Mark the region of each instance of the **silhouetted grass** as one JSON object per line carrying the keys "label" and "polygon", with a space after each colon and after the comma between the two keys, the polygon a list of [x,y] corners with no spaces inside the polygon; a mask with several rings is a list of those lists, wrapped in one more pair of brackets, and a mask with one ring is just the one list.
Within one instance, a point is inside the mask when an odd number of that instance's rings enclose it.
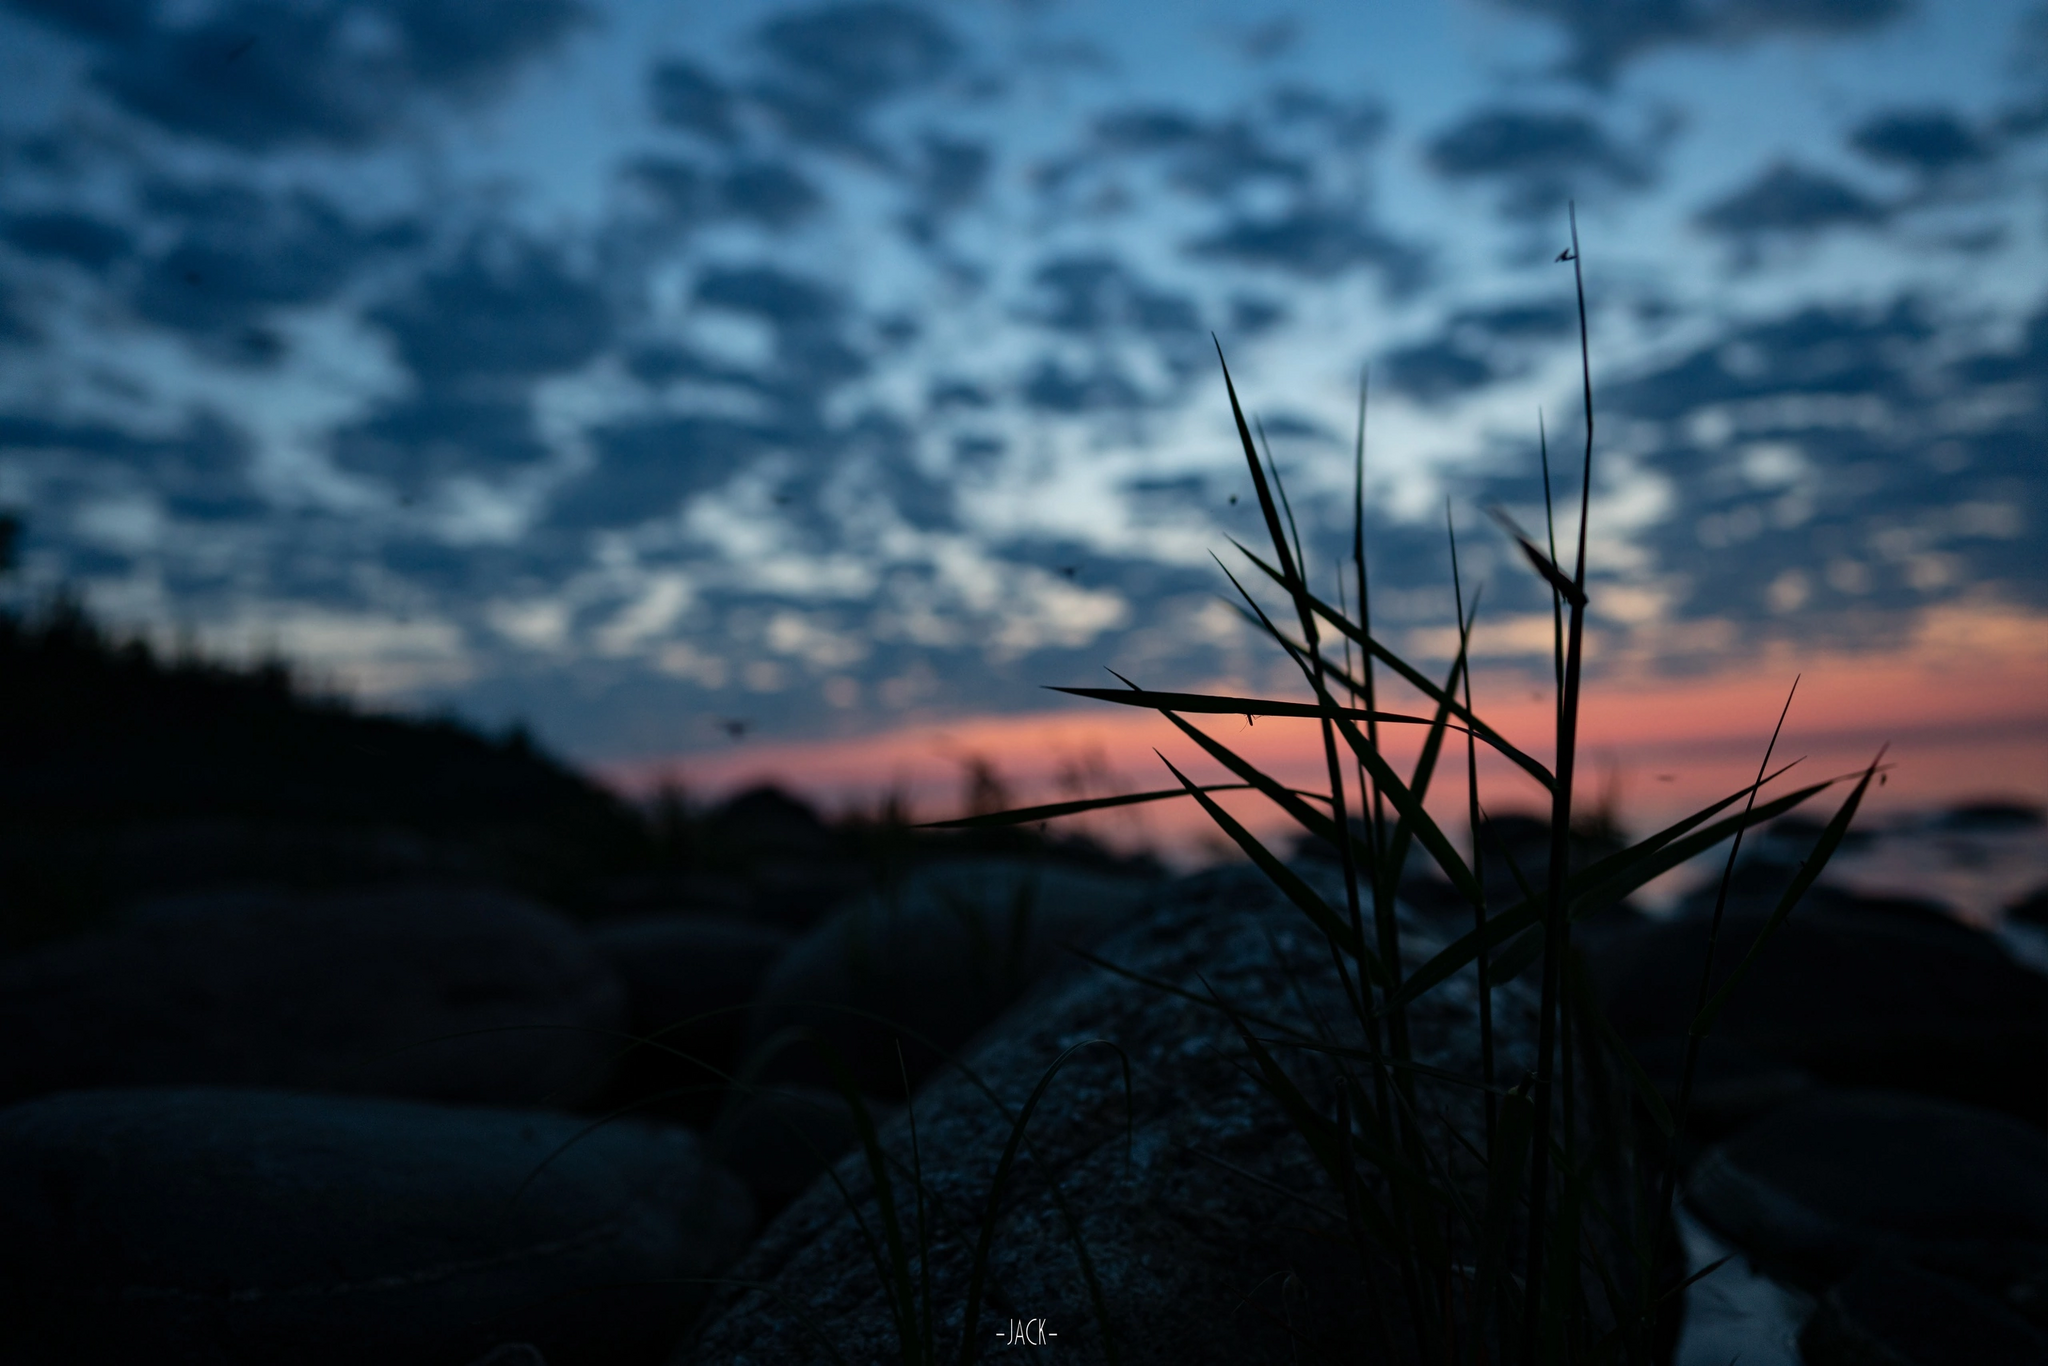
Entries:
{"label": "silhouetted grass", "polygon": [[[1317,1160],[1363,1264],[1390,1268],[1418,1363],[1652,1363],[1685,1289],[1670,1261],[1675,1163],[1700,1039],[1840,843],[1878,766],[1766,799],[1770,750],[1755,782],[1653,835],[1576,868],[1571,857],[1588,592],[1587,543],[1595,432],[1584,285],[1574,221],[1571,251],[1580,327],[1585,429],[1576,542],[1569,570],[1558,557],[1545,436],[1546,545],[1495,515],[1550,594],[1553,608],[1554,766],[1545,766],[1485,723],[1473,705],[1468,656],[1473,617],[1456,582],[1459,649],[1441,682],[1426,675],[1372,633],[1364,538],[1364,389],[1355,457],[1352,553],[1356,611],[1311,593],[1299,536],[1277,467],[1262,459],[1225,364],[1225,387],[1270,546],[1264,555],[1238,544],[1250,567],[1284,599],[1290,632],[1226,569],[1248,616],[1297,668],[1312,700],[1296,701],[1125,688],[1063,688],[1071,694],[1155,710],[1239,781],[1205,788],[1166,762],[1177,788],[972,817],[949,825],[980,828],[1181,796],[1194,799],[1325,940],[1354,1014],[1355,1041],[1341,1046],[1250,1016],[1219,997],[1205,1001],[1229,1018],[1257,1075]],[[1616,904],[1660,874],[1849,780],[1853,785],[1731,977],[1710,997],[1702,980],[1675,1113],[1605,1019],[1572,949],[1573,924]],[[1510,863],[1520,896],[1504,908],[1487,904],[1477,752],[1482,744],[1508,760],[1549,795],[1549,863],[1538,887]],[[1318,721],[1328,789],[1314,794],[1290,789],[1183,718],[1198,715],[1291,716]],[[1451,1076],[1414,1058],[1406,1014],[1424,995],[1471,966],[1479,978],[1480,1076]],[[1407,860],[1418,846],[1472,911],[1471,931],[1409,968],[1394,904]],[[1339,859],[1345,899],[1335,906],[1209,795],[1225,788],[1256,790]],[[1485,1171],[1478,1196],[1450,1177],[1451,1154],[1428,1151],[1416,1120],[1418,1075],[1477,1088],[1486,1095],[1483,1129],[1456,1139]],[[1491,991],[1530,968],[1538,972],[1533,1067],[1510,1086],[1496,1077]],[[1468,861],[1425,805],[1446,738],[1463,735],[1472,844]],[[1313,1102],[1281,1055],[1312,1054],[1334,1073],[1334,1109]],[[1420,757],[1404,775],[1381,747],[1381,730],[1426,726]],[[1420,697],[1416,711],[1386,709],[1375,674],[1383,668]]]}

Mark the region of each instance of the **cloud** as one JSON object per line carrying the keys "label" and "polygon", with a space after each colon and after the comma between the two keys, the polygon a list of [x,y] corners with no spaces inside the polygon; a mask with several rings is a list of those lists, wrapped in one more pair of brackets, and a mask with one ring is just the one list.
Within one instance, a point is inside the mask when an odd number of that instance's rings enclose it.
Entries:
{"label": "cloud", "polygon": [[1575,78],[1594,85],[1607,85],[1625,64],[1661,48],[1683,45],[1737,45],[1777,36],[1846,36],[1882,28],[1908,11],[1908,0],[1493,0],[1502,7],[1551,20],[1563,30],[1571,46],[1562,68]]}
{"label": "cloud", "polygon": [[1420,285],[1426,273],[1426,259],[1420,251],[1379,230],[1362,210],[1327,206],[1303,206],[1277,215],[1236,217],[1219,230],[1188,242],[1187,249],[1198,256],[1262,267],[1313,279],[1326,279],[1365,265],[1377,269],[1387,289],[1400,294]]}
{"label": "cloud", "polygon": [[1115,107],[1096,117],[1081,148],[1039,164],[1033,179],[1050,212],[1096,216],[1132,211],[1157,196],[1143,180],[1203,207],[1207,226],[1182,239],[1182,250],[1195,258],[1325,280],[1361,268],[1376,268],[1389,292],[1404,293],[1425,277],[1425,255],[1377,223],[1360,177],[1363,150],[1385,128],[1385,109],[1371,100],[1346,102],[1301,87],[1279,87],[1221,116],[1209,117],[1173,105],[1147,104]]}
{"label": "cloud", "polygon": [[774,63],[774,74],[748,88],[748,98],[771,115],[788,138],[822,148],[847,153],[878,164],[892,164],[895,158],[872,140],[866,126],[869,113],[884,102],[933,83],[955,65],[961,49],[952,32],[928,11],[897,3],[853,3],[819,7],[771,19],[758,29],[758,42]]}
{"label": "cloud", "polygon": [[1233,330],[1248,336],[1255,336],[1278,325],[1288,317],[1288,309],[1275,300],[1242,294],[1231,299],[1231,326]]}
{"label": "cloud", "polygon": [[744,162],[727,171],[720,186],[720,202],[732,216],[751,220],[771,228],[786,227],[807,216],[820,206],[823,198],[811,182],[790,166],[772,162]]}
{"label": "cloud", "polygon": [[630,161],[623,169],[624,177],[646,197],[660,218],[670,226],[687,230],[716,221],[747,221],[772,230],[785,230],[817,212],[827,201],[811,180],[792,164],[760,159],[737,159],[721,169],[665,156],[643,156]]}
{"label": "cloud", "polygon": [[1253,63],[1269,62],[1294,49],[1301,39],[1302,25],[1298,17],[1291,15],[1283,15],[1246,26],[1237,34],[1237,46],[1244,59]]}
{"label": "cloud", "polygon": [[1095,122],[1095,142],[1112,154],[1149,154],[1165,156],[1171,183],[1204,199],[1226,199],[1262,181],[1298,188],[1312,181],[1311,166],[1300,157],[1274,149],[1246,119],[1234,118],[1209,122],[1167,107],[1142,107],[1111,112]]}
{"label": "cloud", "polygon": [[541,377],[575,369],[612,343],[614,318],[598,287],[571,272],[556,249],[504,232],[473,238],[453,260],[427,272],[410,290],[368,311],[370,319],[388,333],[414,381],[412,392],[333,434],[331,450],[340,468],[385,479],[409,496],[466,471],[498,471],[539,463],[548,453],[531,426],[531,387]]}
{"label": "cloud", "polygon": [[[41,463],[45,477],[70,488],[75,517],[113,491],[129,496],[146,489],[171,516],[203,523],[253,518],[269,510],[248,481],[252,447],[246,433],[216,413],[203,410],[188,417],[181,430],[167,435],[140,435],[109,424],[51,420],[18,413],[0,416],[0,461]],[[123,548],[140,551],[153,536],[144,526]]]}
{"label": "cloud", "polygon": [[928,133],[922,138],[915,180],[918,202],[910,215],[913,234],[928,240],[945,219],[976,202],[982,195],[994,164],[995,156],[988,143],[958,139]]}
{"label": "cloud", "polygon": [[1650,183],[1652,167],[1646,151],[1621,146],[1595,121],[1579,113],[1497,108],[1475,111],[1429,141],[1424,160],[1437,175],[1450,180],[1492,180],[1502,185],[1502,212],[1519,216],[1554,209],[1569,199],[1608,189],[1638,189]]}
{"label": "cloud", "polygon": [[933,410],[963,409],[976,410],[988,408],[994,400],[984,386],[956,378],[940,378],[931,381],[926,401]]}
{"label": "cloud", "polygon": [[1146,399],[1142,391],[1116,367],[1106,363],[1088,369],[1072,368],[1047,356],[1040,360],[1020,387],[1021,396],[1028,405],[1042,411],[1071,415],[1090,412],[1127,411],[1145,406]]}
{"label": "cloud", "polygon": [[703,414],[615,425],[594,431],[589,438],[598,458],[594,469],[565,488],[552,504],[551,521],[575,528],[628,525],[671,514],[686,497],[724,482],[765,451],[788,445],[792,434],[769,426]]}
{"label": "cloud", "polygon": [[156,182],[145,189],[144,204],[158,218],[176,226],[170,244],[149,256],[129,289],[130,306],[144,319],[204,340],[226,338],[255,329],[271,309],[319,302],[333,297],[367,261],[410,238],[406,228],[367,228],[348,219],[325,197],[301,190],[274,196],[231,181],[190,184]]}
{"label": "cloud", "polygon": [[[735,416],[729,411],[686,411],[605,423],[586,432],[596,464],[557,492],[548,518],[551,526],[573,529],[632,525],[672,515],[683,502],[721,486],[771,453],[790,462],[790,475],[813,494],[822,469],[846,469],[859,451],[874,491],[918,503],[927,496],[899,479],[904,434],[883,432],[870,417],[836,425],[826,420],[826,405],[838,386],[866,371],[868,360],[845,336],[851,315],[842,295],[816,280],[769,266],[721,266],[704,270],[691,293],[695,307],[759,319],[774,337],[770,355],[740,363],[718,359],[693,346],[671,341],[645,341],[627,351],[627,370],[651,385],[691,379],[750,390],[758,401],[749,415]],[[789,516],[809,516],[803,508],[791,506]],[[895,511],[909,515],[900,499]]]}
{"label": "cloud", "polygon": [[808,84],[850,105],[867,105],[932,81],[950,67],[958,53],[958,44],[948,30],[924,10],[891,2],[829,5],[771,20],[760,29],[760,42],[789,71]]}
{"label": "cloud", "polygon": [[672,58],[657,64],[649,75],[649,95],[655,118],[664,125],[698,134],[722,143],[732,143],[737,136],[734,94],[725,84],[696,64]]}
{"label": "cloud", "polygon": [[242,0],[180,12],[154,4],[101,0],[80,5],[43,0],[12,0],[14,7],[86,41],[95,48],[91,79],[123,109],[175,133],[256,152],[305,142],[356,147],[379,140],[400,127],[421,95],[473,97],[487,93],[520,64],[559,43],[584,16],[573,0],[535,0],[506,8],[473,0],[317,0],[291,5]]}
{"label": "cloud", "polygon": [[557,249],[504,232],[474,237],[452,263],[428,273],[412,291],[371,310],[369,317],[391,335],[407,368],[426,383],[475,377],[529,378],[573,369],[597,354],[610,339],[614,317],[599,287],[572,272]]}
{"label": "cloud", "polygon": [[0,278],[0,342],[15,343],[26,343],[37,339],[38,333],[22,312],[14,288],[6,281]]}
{"label": "cloud", "polygon": [[1874,160],[1900,166],[1931,176],[1989,159],[1992,146],[1954,112],[1943,109],[1894,109],[1877,113],[1854,128],[1848,141],[1853,148]]}
{"label": "cloud", "polygon": [[411,497],[453,476],[480,471],[499,471],[537,464],[549,454],[533,430],[528,396],[523,387],[498,387],[496,391],[466,392],[462,387],[438,384],[386,405],[370,417],[336,431],[331,444],[332,456],[341,468],[385,480]]}
{"label": "cloud", "polygon": [[1455,340],[1440,339],[1397,349],[1384,356],[1381,362],[1386,381],[1395,391],[1425,403],[1441,402],[1490,384],[1496,377],[1495,367],[1485,356],[1474,354]]}
{"label": "cloud", "polygon": [[1158,166],[1167,187],[1198,201],[1224,207],[1248,207],[1248,199],[1281,191],[1298,201],[1314,195],[1320,176],[1333,171],[1348,183],[1357,166],[1355,155],[1384,132],[1385,109],[1374,100],[1340,101],[1313,90],[1284,85],[1230,113],[1211,118],[1170,105],[1144,104],[1110,109],[1096,117],[1082,149],[1046,164],[1038,174],[1040,188],[1051,194],[1063,194],[1077,187],[1115,191],[1118,173],[1134,161]]}
{"label": "cloud", "polygon": [[1191,297],[1148,287],[1114,257],[1092,254],[1057,257],[1043,264],[1034,272],[1033,282],[1040,304],[1027,315],[1053,330],[1079,334],[1099,334],[1126,329],[1157,336],[1200,339],[1201,321],[1199,310]]}
{"label": "cloud", "polygon": [[822,403],[827,389],[866,372],[869,361],[843,337],[844,303],[834,291],[815,281],[770,267],[713,268],[700,277],[694,296],[700,305],[757,317],[775,330],[776,387],[790,400],[804,405]]}
{"label": "cloud", "polygon": [[125,228],[89,214],[66,210],[53,210],[10,215],[0,223],[0,239],[26,255],[69,261],[92,272],[102,271],[131,252],[134,238]]}
{"label": "cloud", "polygon": [[[1664,482],[1666,513],[1641,537],[1655,567],[1643,579],[1665,585],[1677,616],[1777,622],[1807,638],[1836,635],[1850,643],[1869,644],[1898,629],[1920,607],[1973,595],[2038,604],[2048,601],[2048,578],[2036,549],[2048,506],[2036,455],[2048,438],[2048,306],[2038,310],[2017,347],[1977,346],[1949,359],[1958,331],[1910,294],[1878,307],[1811,306],[1732,325],[1709,343],[1602,392],[1603,410],[1628,421],[1644,467]],[[1987,384],[2002,387],[1999,404],[1981,401]]]}
{"label": "cloud", "polygon": [[680,380],[700,380],[715,384],[761,389],[769,386],[764,377],[751,370],[707,357],[694,348],[667,341],[656,341],[636,345],[627,351],[625,361],[628,372],[644,383],[658,387]]}
{"label": "cloud", "polygon": [[1283,83],[1269,91],[1264,102],[1267,115],[1277,127],[1288,128],[1306,124],[1320,124],[1326,136],[1339,148],[1354,151],[1364,148],[1381,137],[1389,125],[1389,113],[1383,104],[1371,98],[1340,99],[1311,87]]}
{"label": "cloud", "polygon": [[1787,161],[1774,164],[1748,185],[1703,208],[1695,218],[1702,227],[1718,235],[1739,239],[1768,235],[1803,236],[1838,226],[1872,226],[1888,217],[1887,207],[1837,178]]}
{"label": "cloud", "polygon": [[771,267],[714,268],[701,278],[694,293],[699,303],[762,317],[783,331],[811,331],[835,321],[842,311],[837,295],[821,284]]}
{"label": "cloud", "polygon": [[153,25],[155,0],[10,0],[13,8],[75,35],[105,40],[131,39],[148,31]]}
{"label": "cloud", "polygon": [[1577,312],[1572,303],[1564,300],[1535,300],[1461,309],[1450,317],[1450,327],[1456,330],[1475,332],[1491,338],[1514,341],[1540,341],[1571,334],[1576,330]]}
{"label": "cloud", "polygon": [[1445,317],[1436,335],[1386,352],[1379,361],[1379,370],[1389,388],[1423,404],[1443,404],[1500,381],[1529,372],[1533,348],[1576,334],[1577,312],[1570,300],[1538,298],[1462,307]]}
{"label": "cloud", "polygon": [[621,172],[625,179],[644,194],[662,218],[677,226],[692,227],[715,216],[719,210],[716,180],[706,168],[696,163],[665,156],[642,156],[627,162]]}

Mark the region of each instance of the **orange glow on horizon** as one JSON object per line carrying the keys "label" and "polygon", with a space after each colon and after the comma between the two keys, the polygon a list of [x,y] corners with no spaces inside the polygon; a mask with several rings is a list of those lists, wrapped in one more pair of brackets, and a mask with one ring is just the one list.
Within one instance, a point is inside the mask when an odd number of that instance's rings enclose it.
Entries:
{"label": "orange glow on horizon", "polygon": [[[1744,668],[1689,678],[1636,676],[1589,681],[1582,710],[1576,802],[1581,809],[1608,794],[1624,822],[1639,833],[1660,826],[1750,781],[1795,673],[1803,676],[1775,762],[1804,757],[1795,774],[1825,777],[1861,768],[1887,743],[1888,780],[1865,803],[1872,816],[1994,795],[2048,803],[2048,631],[2032,618],[1988,621],[1930,617],[1911,650],[1889,655],[1817,654],[1796,660],[1782,650]],[[621,790],[641,794],[674,780],[701,801],[759,782],[777,782],[832,810],[873,806],[893,791],[923,820],[958,814],[965,763],[972,757],[993,765],[1017,805],[1175,786],[1154,748],[1200,782],[1225,781],[1228,775],[1158,714],[1104,704],[1037,712],[921,720],[854,738],[743,744],[600,769]],[[1273,775],[1296,785],[1327,790],[1325,760],[1314,722],[1208,716],[1192,718],[1209,734]],[[1083,818],[1091,832],[1119,846],[1161,848],[1185,863],[1216,847],[1217,834],[1192,802],[1171,801]],[[1503,669],[1477,674],[1474,703],[1491,726],[1547,764],[1552,752],[1553,704],[1546,684]],[[1481,799],[1493,810],[1541,808],[1541,789],[1518,770],[1481,749]],[[1429,804],[1449,826],[1465,827],[1465,755],[1460,743],[1446,746]],[[1285,823],[1255,798],[1228,803],[1263,835]],[[1387,750],[1412,764],[1422,727],[1387,727]],[[1404,688],[1381,705],[1413,709],[1414,695]]]}

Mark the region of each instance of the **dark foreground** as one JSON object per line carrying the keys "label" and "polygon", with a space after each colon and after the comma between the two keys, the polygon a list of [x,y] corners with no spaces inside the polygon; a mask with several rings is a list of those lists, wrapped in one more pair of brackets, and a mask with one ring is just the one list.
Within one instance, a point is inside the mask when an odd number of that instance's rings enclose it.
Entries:
{"label": "dark foreground", "polygon": [[[1411,1359],[1380,1269],[1332,1253],[1333,1198],[1296,1131],[1245,1071],[1230,1023],[1200,995],[1279,1022],[1343,1019],[1341,986],[1298,917],[1254,873],[1226,870],[1179,881],[1077,844],[938,842],[883,819],[829,824],[789,797],[757,791],[714,811],[632,812],[524,744],[305,703],[283,678],[169,664],[112,649],[78,621],[59,631],[7,627],[0,815],[0,1362],[319,1363],[420,1366],[899,1361],[929,1344],[958,1358],[973,1302],[977,1350],[1151,1363]],[[2048,1362],[2048,981],[2023,961],[2048,916],[2039,890],[2012,903],[2004,938],[1865,883],[1816,889],[1706,1045],[1684,1188],[1690,1226],[1781,1288],[1798,1342],[1748,1342],[1744,1360],[1941,1363]],[[1660,1087],[1675,1088],[1710,898],[1697,896],[1664,921],[1618,913],[1585,936],[1586,963],[1609,1016]],[[1423,998],[1415,1056],[1455,1074],[1477,1070],[1469,976]],[[1737,875],[1724,943],[1747,944],[1798,841],[1758,840]],[[1420,1109],[1455,1186],[1475,1093],[1430,1082]],[[1950,814],[1946,830],[2042,840],[2039,813],[1990,807]],[[1045,1092],[998,1199],[989,1199],[1015,1113],[1063,1051],[1080,1046]],[[1407,918],[1419,946],[1460,932],[1438,888],[1412,883]],[[1495,993],[1503,1076],[1527,1048],[1525,988]],[[882,1183],[862,1153],[843,1090],[877,1123]],[[885,1198],[910,1231],[900,1260],[883,1244]],[[1085,963],[1079,946],[1156,984]]]}

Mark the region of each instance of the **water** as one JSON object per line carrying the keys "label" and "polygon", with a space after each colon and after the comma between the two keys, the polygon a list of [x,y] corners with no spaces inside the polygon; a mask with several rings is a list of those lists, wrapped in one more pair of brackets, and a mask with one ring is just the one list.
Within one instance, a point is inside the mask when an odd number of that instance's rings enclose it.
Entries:
{"label": "water", "polygon": [[1681,1209],[1678,1219],[1690,1271],[1694,1273],[1726,1256],[1729,1260],[1693,1286],[1687,1295],[1686,1315],[1673,1366],[1802,1366],[1796,1338],[1813,1306],[1812,1297],[1756,1273],[1745,1259]]}

